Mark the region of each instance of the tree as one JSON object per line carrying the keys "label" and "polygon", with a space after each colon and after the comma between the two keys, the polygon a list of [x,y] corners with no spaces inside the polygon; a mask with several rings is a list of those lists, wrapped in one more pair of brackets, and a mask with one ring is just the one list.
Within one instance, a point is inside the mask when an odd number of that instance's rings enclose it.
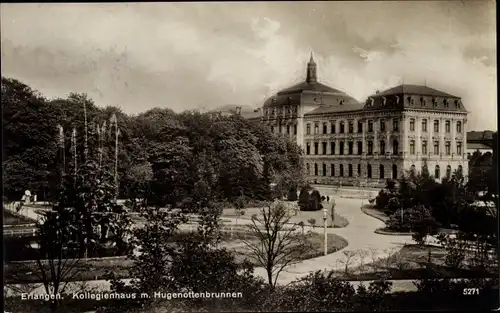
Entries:
{"label": "tree", "polygon": [[429,210],[422,206],[416,208],[418,216],[417,220],[413,222],[412,231],[413,229],[414,233],[412,237],[418,244],[423,245],[425,244],[427,236],[431,235],[432,236],[436,235],[438,231],[438,226],[435,220],[432,216]]}
{"label": "tree", "polygon": [[[87,266],[81,262],[78,252],[78,248],[79,242],[73,240],[75,231],[72,222],[74,219],[74,212],[67,209],[59,209],[54,211],[48,211],[44,212],[42,217],[37,223],[37,242],[38,248],[28,247],[34,252],[35,258],[35,263],[19,263],[22,269],[17,271],[14,278],[18,281],[24,281],[27,277],[25,273],[30,272],[43,284],[46,294],[54,296],[59,295],[64,295],[69,282],[73,281],[81,274],[87,270]],[[59,309],[61,302],[59,298],[54,298],[50,303],[51,312],[55,312]]]}
{"label": "tree", "polygon": [[281,201],[277,203],[261,209],[261,217],[256,217],[252,219],[252,224],[248,225],[248,229],[253,236],[257,237],[258,241],[252,240],[245,240],[244,243],[250,249],[250,253],[249,257],[266,269],[268,283],[271,288],[275,287],[280,273],[287,267],[300,261],[303,255],[310,252],[313,248],[311,243],[306,236],[296,233],[297,225],[290,223],[291,218],[285,205]]}

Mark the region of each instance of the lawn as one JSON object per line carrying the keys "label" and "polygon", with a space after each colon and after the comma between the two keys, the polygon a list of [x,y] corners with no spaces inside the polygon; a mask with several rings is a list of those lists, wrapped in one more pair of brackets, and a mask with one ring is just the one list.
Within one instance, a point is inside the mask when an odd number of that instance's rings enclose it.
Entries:
{"label": "lawn", "polygon": [[[124,257],[113,258],[97,259],[80,260],[77,267],[79,274],[75,276],[73,280],[82,281],[88,280],[105,279],[106,272],[112,272],[119,278],[129,278],[129,268],[133,265],[133,261]],[[18,283],[30,283],[41,282],[37,275],[32,274],[37,271],[36,262],[27,262],[25,263],[14,263],[4,264],[4,272],[5,282],[9,284]],[[228,240],[222,242],[220,246],[226,248],[235,252],[235,256],[236,262],[242,262],[247,256],[249,250],[242,240],[252,240],[248,233],[236,232],[232,235],[224,232],[223,239]],[[309,239],[312,243],[313,249],[310,253],[300,257],[300,259],[307,259],[317,257],[322,255],[324,247],[323,237],[319,234],[311,233]],[[328,253],[332,253],[347,246],[347,241],[341,237],[333,234],[328,234]]]}
{"label": "lawn", "polygon": [[[465,268],[455,269],[445,266],[446,249],[433,246],[421,246],[416,244],[414,245],[405,245],[398,251],[389,251],[389,257],[373,261],[377,252],[373,251],[369,251],[362,257],[358,251],[355,258],[362,258],[364,262],[359,266],[355,268],[349,269],[347,273],[344,271],[335,271],[336,276],[340,279],[345,280],[375,280],[380,278],[384,278],[394,280],[400,280],[426,278],[463,278],[486,277],[493,277],[490,272],[469,269]],[[430,251],[430,262],[428,262],[429,258]]]}
{"label": "lawn", "polygon": [[[315,219],[315,225],[322,227],[323,223],[323,213],[322,209],[317,211],[299,211],[297,215],[290,218],[290,223],[298,223],[302,222],[306,225],[312,226],[311,225],[308,220]],[[261,208],[255,207],[253,208],[248,208],[244,209],[244,215],[238,217],[242,219],[250,220],[255,213],[258,217],[262,216],[261,212]],[[335,213],[334,228],[342,228],[347,226],[349,222],[346,218]],[[233,208],[227,208],[223,210],[222,217],[232,218],[236,218],[238,216],[236,210]],[[324,207],[329,207],[331,204],[323,202]]]}
{"label": "lawn", "polygon": [[381,210],[375,209],[373,205],[371,204],[366,204],[364,205],[363,205],[361,210],[366,214],[370,216],[385,222],[388,220],[389,220],[389,216],[388,216],[383,212]]}

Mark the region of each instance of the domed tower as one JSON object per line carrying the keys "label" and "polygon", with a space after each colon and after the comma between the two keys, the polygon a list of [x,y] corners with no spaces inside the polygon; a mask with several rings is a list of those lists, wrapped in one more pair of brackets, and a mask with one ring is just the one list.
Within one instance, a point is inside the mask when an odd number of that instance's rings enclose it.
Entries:
{"label": "domed tower", "polygon": [[310,58],[307,64],[305,80],[288,88],[282,90],[266,100],[262,108],[262,122],[271,129],[272,132],[295,138],[298,145],[304,146],[304,116],[320,108],[339,110],[343,108],[358,103],[354,98],[339,90],[323,84],[318,81],[317,72],[317,65],[311,52]]}

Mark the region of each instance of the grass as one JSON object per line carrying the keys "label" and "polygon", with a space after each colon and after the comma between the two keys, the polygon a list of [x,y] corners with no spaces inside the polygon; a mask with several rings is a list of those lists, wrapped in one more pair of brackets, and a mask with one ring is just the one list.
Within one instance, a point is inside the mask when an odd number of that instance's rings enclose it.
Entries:
{"label": "grass", "polygon": [[361,207],[362,212],[370,216],[385,222],[389,220],[389,216],[388,216],[383,212],[381,210],[375,209],[373,205],[371,204],[366,204]]}
{"label": "grass", "polygon": [[[369,254],[365,256],[366,263],[350,270],[346,273],[345,271],[335,271],[336,277],[342,280],[359,281],[374,280],[382,278],[394,280],[404,280],[428,278],[463,278],[486,277],[492,277],[492,274],[486,271],[467,269],[463,268],[457,269],[448,267],[445,263],[446,251],[444,248],[432,246],[422,246],[416,245],[405,245],[398,251],[389,251],[389,257],[384,258],[369,262],[372,255]],[[429,250],[430,252],[430,263],[429,260]]]}
{"label": "grass", "polygon": [[[296,216],[291,217],[290,223],[298,223],[303,222],[307,226],[312,226],[309,222],[310,219],[315,219],[315,225],[318,227],[322,227],[323,223],[323,213],[322,209],[317,211],[299,211]],[[243,219],[250,220],[252,215],[255,214],[259,217],[262,216],[261,211],[261,207],[254,207],[242,210],[246,213],[238,218]],[[341,228],[346,227],[349,223],[346,218],[335,213],[334,225],[332,226],[335,228]],[[236,218],[238,216],[236,210],[232,208],[227,208],[223,210],[222,217],[232,218]],[[328,208],[330,204],[326,202],[323,202],[324,207]]]}
{"label": "grass", "polygon": [[[129,270],[133,265],[133,261],[124,257],[118,258],[108,258],[80,260],[76,269],[80,273],[72,279],[78,281],[95,280],[104,279],[107,272],[111,272],[115,274],[118,279],[129,278]],[[5,283],[9,284],[22,283],[36,283],[40,282],[39,276],[32,273],[37,272],[37,267],[35,261],[32,262],[4,264],[4,275]],[[243,242],[243,237],[247,240],[251,240],[248,233],[236,232],[231,236],[227,233],[222,237],[228,241],[223,241],[220,246],[234,252],[236,262],[241,262],[248,257],[248,249]],[[309,239],[312,243],[313,249],[310,253],[299,257],[303,260],[321,256],[324,250],[323,236],[311,232]],[[347,241],[343,238],[333,234],[328,234],[328,253],[332,253],[347,246]]]}

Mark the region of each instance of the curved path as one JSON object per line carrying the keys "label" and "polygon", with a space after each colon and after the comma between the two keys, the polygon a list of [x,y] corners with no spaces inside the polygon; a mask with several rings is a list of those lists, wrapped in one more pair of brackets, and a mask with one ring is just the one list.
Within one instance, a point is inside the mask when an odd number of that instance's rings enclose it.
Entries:
{"label": "curved path", "polygon": [[[327,228],[327,232],[335,234],[345,238],[348,242],[348,246],[343,249],[329,255],[303,261],[289,267],[282,272],[278,279],[278,284],[287,284],[299,278],[306,276],[310,273],[320,270],[341,270],[345,268],[345,263],[346,258],[345,251],[351,251],[362,250],[367,251],[368,254],[364,260],[365,264],[373,261],[371,250],[375,252],[376,259],[384,258],[401,248],[406,244],[413,243],[411,236],[392,236],[382,235],[374,233],[376,229],[384,226],[383,222],[377,219],[367,215],[361,211],[361,206],[366,200],[357,199],[335,198],[336,203],[335,212],[346,218],[350,222],[345,228]],[[259,267],[255,269],[255,274],[267,279],[267,275],[264,268]],[[355,258],[349,265],[350,268],[359,266],[361,262],[360,258]],[[109,283],[103,281],[97,285],[106,289],[109,288]],[[251,220],[238,219],[238,224],[244,224],[251,223]],[[310,230],[321,233],[323,232],[323,228],[317,227],[315,228],[309,227]],[[326,195],[329,193],[322,191],[322,194]],[[230,218],[224,217],[224,219],[236,220]],[[94,282],[88,282],[91,286]],[[322,222],[317,225],[321,226]]]}
{"label": "curved path", "polygon": [[[372,262],[372,253],[374,253],[376,259],[384,258],[400,249],[406,244],[414,243],[410,235],[406,236],[392,236],[382,235],[374,233],[376,229],[385,226],[383,222],[377,219],[367,215],[361,211],[362,200],[358,199],[354,199],[336,198],[336,203],[335,212],[346,218],[350,222],[345,228],[327,228],[327,232],[341,236],[348,241],[348,246],[340,250],[328,255],[302,261],[287,268],[281,273],[278,279],[278,284],[286,284],[298,278],[306,276],[310,273],[320,270],[343,270],[345,267],[345,262],[347,258],[344,252],[362,250],[366,251],[367,255],[363,261],[364,264]],[[255,274],[264,278],[268,278],[264,268],[259,267],[255,269]],[[362,260],[357,257],[349,263],[349,268],[357,267],[361,264]],[[310,227],[308,230],[323,233],[323,227],[318,227],[314,228]],[[244,224],[251,223],[250,220],[239,219],[237,224]],[[322,225],[321,221],[318,226]],[[366,204],[366,200],[362,203]],[[331,205],[327,203],[326,206]]]}

